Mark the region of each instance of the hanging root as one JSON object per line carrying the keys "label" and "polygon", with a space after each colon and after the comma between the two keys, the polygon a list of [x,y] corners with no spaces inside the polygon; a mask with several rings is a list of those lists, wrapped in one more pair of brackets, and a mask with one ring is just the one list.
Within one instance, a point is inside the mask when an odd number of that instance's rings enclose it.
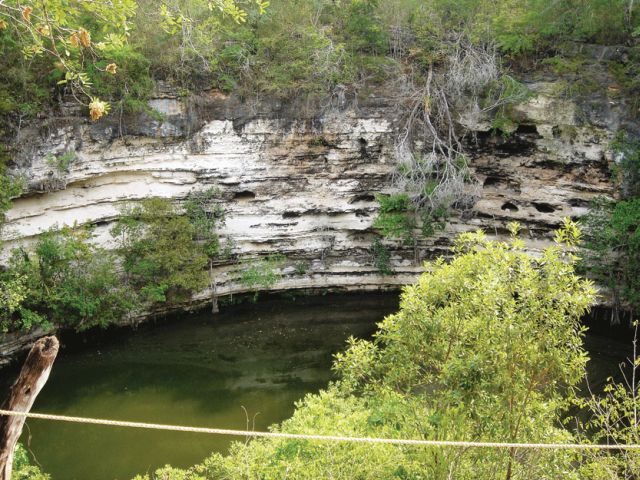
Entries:
{"label": "hanging root", "polygon": [[[458,38],[447,57],[444,68],[445,74],[436,74],[431,66],[426,76],[410,75],[406,78],[403,95],[407,100],[407,113],[395,146],[395,154],[398,167],[393,175],[392,182],[394,186],[410,195],[416,209],[425,217],[438,217],[451,208],[470,209],[477,199],[479,186],[471,175],[462,142],[462,134],[456,130],[457,122],[454,113],[471,109],[480,113],[480,98],[490,85],[497,83],[500,74],[495,48],[488,46],[474,46],[463,38]],[[496,108],[497,104],[493,105],[488,108]]]}

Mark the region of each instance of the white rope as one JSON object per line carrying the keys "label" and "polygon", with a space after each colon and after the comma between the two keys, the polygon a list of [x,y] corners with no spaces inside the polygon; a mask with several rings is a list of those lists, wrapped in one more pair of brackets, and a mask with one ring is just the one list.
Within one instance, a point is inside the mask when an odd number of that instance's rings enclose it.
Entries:
{"label": "white rope", "polygon": [[239,436],[276,438],[363,443],[377,443],[401,445],[465,447],[482,448],[552,449],[563,450],[640,450],[640,445],[635,444],[631,445],[543,443],[513,443],[491,442],[456,441],[425,440],[338,436],[332,435],[296,434],[274,432],[265,432],[171,425],[90,418],[70,416],[0,410],[0,416],[19,416],[31,418],[76,423],[147,429],[199,433]]}

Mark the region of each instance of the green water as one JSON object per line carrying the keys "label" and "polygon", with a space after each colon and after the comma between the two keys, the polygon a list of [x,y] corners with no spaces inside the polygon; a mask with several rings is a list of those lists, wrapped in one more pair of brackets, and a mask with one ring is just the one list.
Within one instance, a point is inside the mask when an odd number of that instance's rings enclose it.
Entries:
{"label": "green water", "polygon": [[[368,337],[375,329],[375,323],[397,308],[397,294],[341,295],[291,299],[263,300],[254,305],[229,307],[214,319],[209,315],[188,315],[171,322],[145,326],[137,331],[126,330],[100,335],[62,337],[64,348],[59,355],[49,381],[36,401],[33,411],[114,419],[239,429],[253,428],[260,430],[291,415],[296,400],[325,386],[330,379],[332,354],[342,349],[348,336]],[[199,462],[213,451],[225,452],[233,438],[212,435],[163,432],[29,420],[22,439],[44,470],[52,474],[54,480],[126,480],[139,473],[151,472],[165,463],[185,467]],[[597,391],[608,376],[619,374],[618,363],[629,354],[631,331],[626,327],[613,336],[607,322],[600,330],[608,336],[589,334],[585,343],[591,357],[588,369],[591,387]],[[5,385],[16,372],[2,370]]]}
{"label": "green water", "polygon": [[[86,341],[91,346],[66,348],[59,355],[49,381],[36,401],[33,411],[104,418],[238,429],[254,428],[260,430],[291,415],[296,400],[325,386],[330,379],[332,354],[342,349],[349,335],[364,337],[373,333],[375,323],[397,307],[397,295],[373,295],[335,296],[261,301],[254,305],[230,307],[213,321],[211,315],[190,315],[178,321]],[[137,473],[150,472],[166,463],[184,467],[199,462],[213,451],[226,451],[232,438],[210,435],[151,431],[28,420],[22,442],[28,445],[38,463],[57,480],[100,480],[129,479]],[[79,343],[73,337],[65,343]]]}

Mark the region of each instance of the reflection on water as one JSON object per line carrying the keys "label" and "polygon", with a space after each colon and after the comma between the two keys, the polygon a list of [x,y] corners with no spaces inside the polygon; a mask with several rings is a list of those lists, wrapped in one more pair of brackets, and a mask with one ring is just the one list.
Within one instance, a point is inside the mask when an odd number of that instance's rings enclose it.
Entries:
{"label": "reflection on water", "polygon": [[[190,315],[182,320],[100,339],[93,339],[83,348],[69,347],[60,354],[49,381],[38,398],[33,410],[40,412],[150,422],[239,429],[254,428],[260,430],[291,415],[296,400],[325,386],[330,379],[332,354],[344,348],[345,341],[350,335],[365,337],[372,333],[377,322],[397,308],[397,294],[376,294],[271,300],[260,301],[256,304],[231,307],[213,320],[211,315]],[[200,461],[213,451],[225,451],[233,438],[213,435],[152,431],[29,420],[22,443],[30,442],[30,448],[45,471],[52,474],[54,480],[122,480],[169,463],[175,466],[188,466]],[[63,339],[63,343],[78,343],[78,338]]]}

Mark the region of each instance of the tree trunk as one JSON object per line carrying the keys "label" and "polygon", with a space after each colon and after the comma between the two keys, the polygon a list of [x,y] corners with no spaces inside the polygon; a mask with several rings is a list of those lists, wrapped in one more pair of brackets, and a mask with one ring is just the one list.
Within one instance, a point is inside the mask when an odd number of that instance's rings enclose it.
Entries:
{"label": "tree trunk", "polygon": [[[41,338],[35,343],[29,353],[18,378],[12,386],[8,397],[2,406],[3,410],[23,412],[29,412],[37,396],[47,381],[59,348],[59,342],[55,336]],[[0,480],[10,480],[12,470],[14,449],[21,434],[26,417],[18,416],[0,416]]]}
{"label": "tree trunk", "polygon": [[213,263],[211,260],[209,263],[210,286],[211,290],[211,294],[212,314],[216,314],[219,313],[218,299],[217,292],[217,281],[214,276],[213,269]]}

